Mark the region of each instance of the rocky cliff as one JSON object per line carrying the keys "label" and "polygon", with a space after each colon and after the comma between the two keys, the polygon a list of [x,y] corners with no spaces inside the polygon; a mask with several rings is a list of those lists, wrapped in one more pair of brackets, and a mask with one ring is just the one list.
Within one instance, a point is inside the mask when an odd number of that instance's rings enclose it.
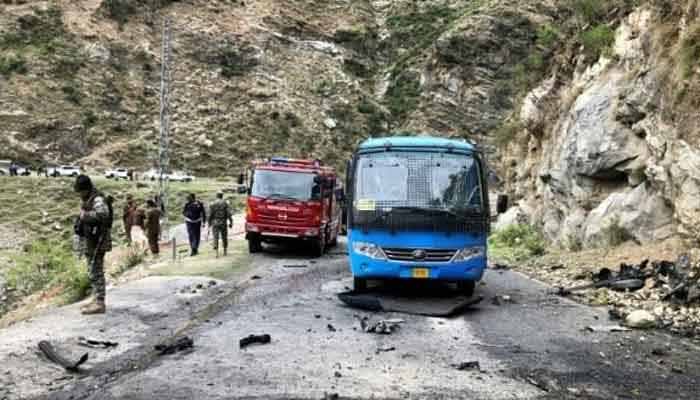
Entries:
{"label": "rocky cliff", "polygon": [[358,141],[370,135],[407,131],[474,139],[483,144],[508,193],[519,203],[504,220],[526,219],[539,226],[549,239],[571,249],[633,239],[643,244],[678,234],[698,238],[700,159],[698,133],[700,29],[698,0],[450,0],[332,0],[326,1],[278,0],[117,0],[39,1],[4,0],[0,16],[0,158],[17,158],[29,161],[77,161],[94,166],[114,164],[143,168],[152,165],[157,143],[161,28],[164,16],[173,19],[173,163],[201,174],[234,174],[250,159],[273,154],[320,157],[340,167]]}

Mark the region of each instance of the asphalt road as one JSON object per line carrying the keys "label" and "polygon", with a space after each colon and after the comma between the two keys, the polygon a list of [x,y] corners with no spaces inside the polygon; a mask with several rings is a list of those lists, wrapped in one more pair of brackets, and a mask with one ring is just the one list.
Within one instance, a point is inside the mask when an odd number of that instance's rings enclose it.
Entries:
{"label": "asphalt road", "polygon": [[[484,301],[460,316],[448,319],[388,313],[371,313],[347,307],[338,301],[335,294],[352,284],[341,248],[312,263],[307,255],[296,249],[275,249],[273,253],[255,255],[253,273],[259,277],[233,291],[183,333],[195,339],[193,350],[160,357],[142,357],[126,369],[112,368],[108,376],[88,377],[79,384],[51,394],[48,398],[131,399],[312,399],[335,398],[387,399],[698,399],[696,383],[700,382],[700,349],[690,342],[658,332],[641,331],[610,333],[586,332],[587,325],[610,325],[605,309],[589,308],[549,294],[545,286],[512,271],[489,271],[476,292],[484,296]],[[405,320],[399,330],[389,336],[366,333],[359,328],[358,316],[372,319],[401,318]],[[247,335],[269,333],[273,342],[239,349],[238,341]],[[480,369],[458,370],[452,365],[470,361],[479,361]],[[507,295],[512,301],[493,304],[493,297]],[[284,268],[290,264],[305,264],[306,268]]]}

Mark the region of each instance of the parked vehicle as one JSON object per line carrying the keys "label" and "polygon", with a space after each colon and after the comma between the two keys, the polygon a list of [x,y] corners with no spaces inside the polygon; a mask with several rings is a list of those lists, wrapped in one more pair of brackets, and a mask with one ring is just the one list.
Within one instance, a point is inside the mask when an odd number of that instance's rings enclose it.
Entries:
{"label": "parked vehicle", "polygon": [[[9,160],[0,160],[0,176],[6,175],[7,176],[11,175],[11,170],[13,162]],[[19,176],[28,176],[31,174],[31,170],[29,167],[14,163],[16,170],[16,174]]]}
{"label": "parked vehicle", "polygon": [[269,161],[253,164],[250,193],[247,200],[246,223],[246,236],[251,254],[264,250],[261,243],[287,240],[304,241],[311,243],[315,256],[321,256],[328,246],[334,246],[337,242],[340,225],[340,212],[335,193],[337,178],[333,168],[322,166],[320,161],[274,158]]}
{"label": "parked vehicle", "polygon": [[105,177],[109,179],[123,179],[128,180],[129,178],[129,170],[125,168],[116,168],[105,171]]}
{"label": "parked vehicle", "polygon": [[141,175],[141,178],[145,180],[149,180],[154,181],[159,179],[160,173],[157,169],[149,169]]}
{"label": "parked vehicle", "polygon": [[348,230],[348,248],[355,289],[361,291],[366,289],[368,280],[396,278],[403,279],[427,279],[455,282],[464,294],[472,295],[476,282],[480,281],[487,265],[487,239],[490,228],[490,219],[486,167],[481,151],[473,144],[463,141],[424,137],[393,137],[377,139],[370,139],[360,144],[348,166],[347,180]]}
{"label": "parked vehicle", "polygon": [[194,180],[194,176],[182,171],[175,171],[168,175],[168,179],[171,181],[176,182],[191,182]]}
{"label": "parked vehicle", "polygon": [[67,165],[63,165],[55,167],[49,167],[48,172],[48,176],[59,177],[76,177],[82,173],[81,167],[77,166]]}

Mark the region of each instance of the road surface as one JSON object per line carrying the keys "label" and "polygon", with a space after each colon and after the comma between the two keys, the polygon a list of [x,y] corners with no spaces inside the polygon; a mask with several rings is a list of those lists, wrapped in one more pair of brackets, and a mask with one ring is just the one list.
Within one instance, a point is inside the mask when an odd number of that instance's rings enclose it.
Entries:
{"label": "road surface", "polygon": [[[447,319],[388,313],[371,313],[346,307],[336,299],[336,294],[352,284],[342,247],[313,262],[304,252],[281,248],[254,257],[254,278],[228,292],[178,333],[194,338],[194,349],[167,356],[138,354],[137,349],[118,359],[96,366],[89,374],[42,397],[56,399],[318,399],[329,398],[386,399],[697,399],[697,384],[700,380],[700,350],[692,342],[657,332],[642,331],[610,333],[586,332],[586,325],[611,325],[605,309],[592,309],[549,294],[546,287],[513,271],[489,271],[477,290],[486,300],[461,316]],[[406,321],[391,336],[366,333],[359,328],[358,316],[372,319],[401,318]],[[252,334],[271,334],[272,343],[239,349],[239,339]],[[454,365],[477,360],[480,368],[458,370]],[[512,300],[495,305],[492,298],[506,295]],[[284,265],[307,265],[301,268],[288,268]]]}

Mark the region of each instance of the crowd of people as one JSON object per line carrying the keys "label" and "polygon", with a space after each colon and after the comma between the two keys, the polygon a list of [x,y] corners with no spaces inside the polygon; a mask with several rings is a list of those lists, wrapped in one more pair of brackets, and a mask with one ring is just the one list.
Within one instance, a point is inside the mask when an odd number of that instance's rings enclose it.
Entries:
{"label": "crowd of people", "polygon": [[[98,191],[90,178],[86,175],[80,175],[76,178],[74,189],[80,195],[82,202],[79,216],[75,225],[75,232],[83,243],[81,247],[88,262],[90,280],[95,298],[81,310],[85,314],[98,314],[106,312],[105,293],[104,260],[106,253],[112,250],[112,228],[114,217],[113,198]],[[228,240],[228,230],[233,224],[232,211],[222,192],[218,192],[215,201],[211,204],[208,214],[205,206],[193,193],[189,194],[183,212],[188,235],[191,256],[198,256],[202,230],[207,230],[207,223],[214,236],[213,247],[218,254],[220,239],[223,247],[223,255],[227,256]],[[145,200],[145,208],[139,205],[132,194],[127,194],[121,216],[127,245],[132,245],[140,234],[145,236],[150,253],[157,257],[160,249],[161,221],[166,212],[164,204],[158,196]]]}

